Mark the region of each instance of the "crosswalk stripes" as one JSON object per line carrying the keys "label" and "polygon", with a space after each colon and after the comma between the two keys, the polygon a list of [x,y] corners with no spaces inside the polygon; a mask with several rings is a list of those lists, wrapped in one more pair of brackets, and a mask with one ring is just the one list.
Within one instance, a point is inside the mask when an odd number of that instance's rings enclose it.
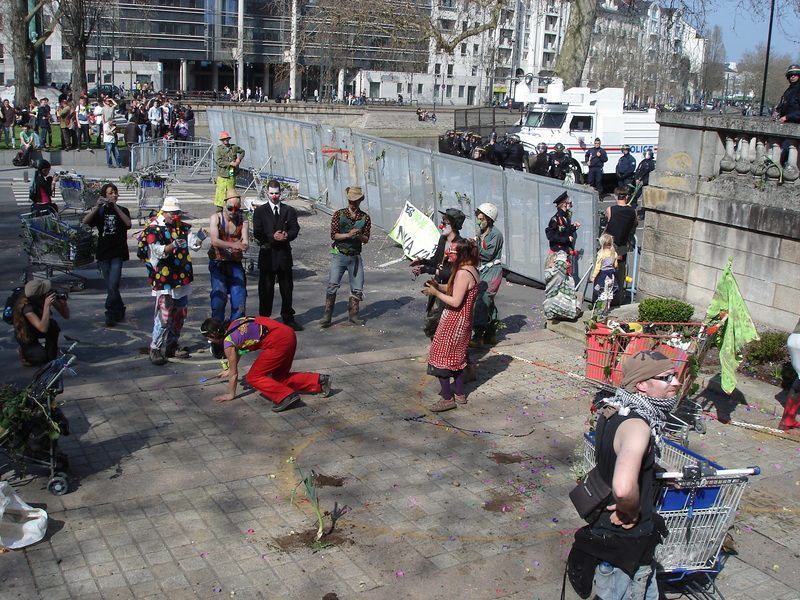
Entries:
{"label": "crosswalk stripes", "polygon": [[[17,206],[29,207],[31,203],[28,194],[28,183],[23,181],[20,177],[19,181],[15,180],[11,188]],[[205,204],[209,203],[209,199],[194,193],[176,190],[168,193],[180,199],[182,204],[193,205]],[[124,206],[137,208],[138,204],[135,190],[127,190],[121,185],[119,199],[119,203]],[[55,196],[57,202],[61,201],[61,192],[57,190]]]}

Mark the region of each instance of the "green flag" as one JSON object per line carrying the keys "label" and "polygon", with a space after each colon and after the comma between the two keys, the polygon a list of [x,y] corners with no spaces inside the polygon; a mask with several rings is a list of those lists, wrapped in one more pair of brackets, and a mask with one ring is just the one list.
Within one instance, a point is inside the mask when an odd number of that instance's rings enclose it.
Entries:
{"label": "green flag", "polygon": [[721,374],[721,388],[728,394],[732,393],[736,387],[736,379],[735,372],[742,360],[739,353],[743,346],[754,339],[758,339],[758,335],[731,269],[730,259],[718,283],[706,315],[706,324],[719,324],[718,340]]}

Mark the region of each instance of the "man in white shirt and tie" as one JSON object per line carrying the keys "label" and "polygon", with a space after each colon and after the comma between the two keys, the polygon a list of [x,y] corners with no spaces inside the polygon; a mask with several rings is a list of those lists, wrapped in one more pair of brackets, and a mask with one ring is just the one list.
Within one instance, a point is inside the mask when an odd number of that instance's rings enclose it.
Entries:
{"label": "man in white shirt and tie", "polygon": [[281,192],[279,181],[272,180],[267,183],[268,202],[256,208],[253,218],[254,236],[261,246],[259,254],[259,316],[271,317],[274,295],[274,287],[277,280],[281,297],[281,317],[284,323],[296,331],[303,331],[302,326],[295,321],[292,305],[293,284],[291,242],[298,236],[299,228],[296,211],[293,207],[280,202]]}

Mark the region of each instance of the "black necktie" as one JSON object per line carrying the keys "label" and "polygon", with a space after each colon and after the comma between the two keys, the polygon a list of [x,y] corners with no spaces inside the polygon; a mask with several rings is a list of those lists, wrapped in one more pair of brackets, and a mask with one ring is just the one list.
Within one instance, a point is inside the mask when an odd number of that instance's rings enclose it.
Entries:
{"label": "black necktie", "polygon": [[279,218],[279,206],[275,204],[274,211],[276,219],[277,221]]}

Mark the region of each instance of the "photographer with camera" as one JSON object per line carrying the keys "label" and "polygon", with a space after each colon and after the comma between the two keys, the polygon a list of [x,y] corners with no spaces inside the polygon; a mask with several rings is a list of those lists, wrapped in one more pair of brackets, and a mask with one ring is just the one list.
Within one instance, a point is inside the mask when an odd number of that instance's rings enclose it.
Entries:
{"label": "photographer with camera", "polygon": [[[12,320],[16,339],[19,346],[18,350],[21,362],[26,366],[39,366],[57,358],[60,327],[50,315],[52,307],[67,320],[70,316],[70,309],[68,305],[66,292],[51,290],[51,282],[47,280],[35,280],[27,282],[24,288],[24,294],[20,295],[13,307]],[[39,342],[42,337],[45,341],[44,346]]]}
{"label": "photographer with camera", "polygon": [[117,186],[108,182],[101,189],[97,203],[83,218],[81,223],[98,228],[98,241],[96,253],[96,261],[107,288],[107,297],[105,303],[105,326],[110,327],[124,320],[126,308],[119,290],[123,263],[129,259],[127,232],[132,226],[129,210],[118,204],[119,194]]}

